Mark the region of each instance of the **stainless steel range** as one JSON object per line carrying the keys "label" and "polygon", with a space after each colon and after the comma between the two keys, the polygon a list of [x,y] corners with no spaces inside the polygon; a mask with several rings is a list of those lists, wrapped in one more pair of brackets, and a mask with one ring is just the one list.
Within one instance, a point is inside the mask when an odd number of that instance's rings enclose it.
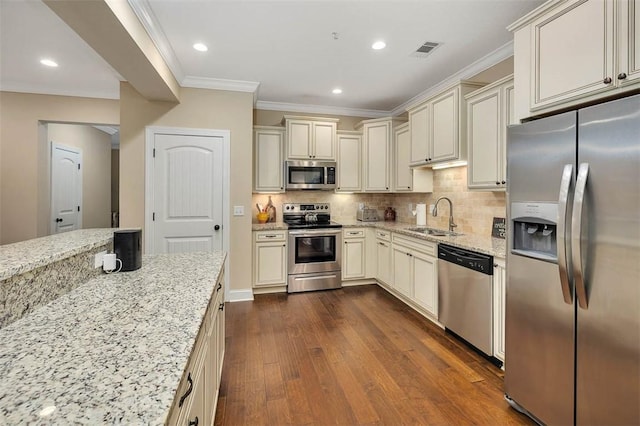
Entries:
{"label": "stainless steel range", "polygon": [[339,288],[342,288],[341,267],[342,225],[331,220],[329,203],[304,204],[290,203],[283,205],[283,220],[288,226],[289,231],[288,250],[288,293]]}

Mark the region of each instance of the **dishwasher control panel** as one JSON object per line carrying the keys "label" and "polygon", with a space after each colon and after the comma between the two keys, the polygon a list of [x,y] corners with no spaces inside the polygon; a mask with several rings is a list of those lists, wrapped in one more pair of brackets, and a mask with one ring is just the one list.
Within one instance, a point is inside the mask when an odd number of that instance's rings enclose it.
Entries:
{"label": "dishwasher control panel", "polygon": [[469,269],[489,275],[493,275],[493,260],[492,256],[479,253],[443,244],[438,244],[438,258],[464,267]]}

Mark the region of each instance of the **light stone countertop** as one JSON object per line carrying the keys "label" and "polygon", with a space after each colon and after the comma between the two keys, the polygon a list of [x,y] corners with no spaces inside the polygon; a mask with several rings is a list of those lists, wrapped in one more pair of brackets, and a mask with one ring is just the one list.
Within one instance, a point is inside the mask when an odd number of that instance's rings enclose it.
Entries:
{"label": "light stone countertop", "polygon": [[[199,330],[226,256],[224,252],[143,256],[143,267],[136,271],[100,275],[1,330],[0,338],[0,424],[161,424],[165,422]],[[40,410],[52,404],[56,407],[54,413],[44,418],[39,417]]]}
{"label": "light stone countertop", "polygon": [[114,228],[104,228],[102,229],[84,229],[67,232],[0,246],[0,280],[38,268],[109,243],[113,240]]}
{"label": "light stone countertop", "polygon": [[[382,229],[419,239],[439,243],[443,243],[462,248],[475,251],[504,259],[506,255],[506,240],[483,235],[465,234],[458,236],[439,236],[427,235],[417,232],[409,231],[405,228],[418,227],[414,224],[398,222],[387,222],[383,221],[371,222],[362,222],[355,220],[337,220],[344,228],[363,227],[372,227],[378,229]],[[252,231],[287,230],[287,225],[282,222],[275,222],[264,224],[253,224]]]}

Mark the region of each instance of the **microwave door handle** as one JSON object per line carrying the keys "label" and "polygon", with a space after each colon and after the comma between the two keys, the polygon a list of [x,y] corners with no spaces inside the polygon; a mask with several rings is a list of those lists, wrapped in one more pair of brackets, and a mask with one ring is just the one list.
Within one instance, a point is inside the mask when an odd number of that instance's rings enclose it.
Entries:
{"label": "microwave door handle", "polygon": [[567,215],[568,211],[568,201],[573,175],[573,164],[566,164],[564,167],[561,180],[559,195],[559,207],[556,237],[558,267],[562,292],[565,303],[569,304],[573,304],[572,293],[570,283],[568,260],[570,258],[571,248],[566,239],[566,232],[569,231],[566,226],[568,219]]}
{"label": "microwave door handle", "polygon": [[583,309],[588,309],[588,302],[582,258],[582,217],[586,187],[589,170],[589,163],[582,163],[579,167],[576,183],[575,195],[574,199],[572,216],[571,243],[573,271],[577,298],[579,307]]}

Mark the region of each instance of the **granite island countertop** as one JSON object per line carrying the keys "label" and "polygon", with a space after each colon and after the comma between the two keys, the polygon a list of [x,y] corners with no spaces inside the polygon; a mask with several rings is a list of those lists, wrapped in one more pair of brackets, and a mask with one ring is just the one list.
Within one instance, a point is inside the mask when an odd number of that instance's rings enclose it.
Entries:
{"label": "granite island countertop", "polygon": [[0,246],[0,280],[35,269],[109,243],[113,238],[113,234],[116,228],[105,228],[101,229],[82,229],[33,239]]}
{"label": "granite island countertop", "polygon": [[[143,256],[143,267],[137,271],[100,275],[19,320],[0,330],[0,424],[165,424],[172,404],[226,256],[224,252]],[[40,411],[49,406],[57,407],[50,416],[40,417]]]}
{"label": "granite island countertop", "polygon": [[[408,231],[407,228],[414,227],[418,227],[414,224],[398,222],[387,222],[383,221],[371,222],[363,222],[355,220],[337,220],[344,228],[363,227],[370,227],[378,229],[382,229],[392,232],[398,233],[419,239],[439,243],[443,243],[470,250],[472,250],[504,259],[506,256],[506,240],[483,235],[469,234],[465,234],[457,236],[439,236],[427,235],[417,232]],[[282,222],[275,222],[263,224],[252,224],[252,231],[284,230],[288,229],[286,224]]]}

